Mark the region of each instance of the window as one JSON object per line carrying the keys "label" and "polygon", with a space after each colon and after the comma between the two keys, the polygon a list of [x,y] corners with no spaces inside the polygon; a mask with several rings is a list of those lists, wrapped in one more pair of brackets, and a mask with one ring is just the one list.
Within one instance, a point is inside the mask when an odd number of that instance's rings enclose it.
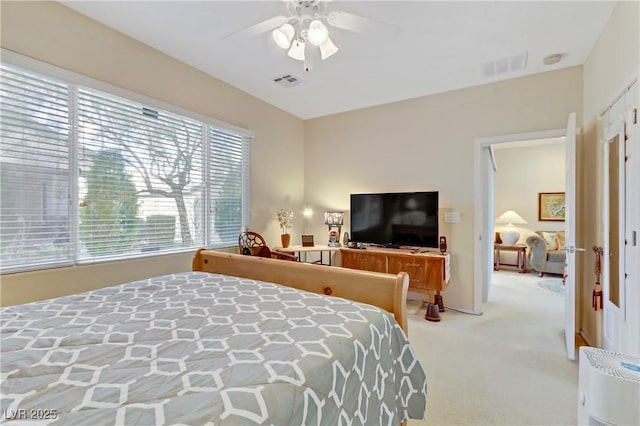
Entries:
{"label": "window", "polygon": [[239,233],[248,226],[248,183],[249,135],[212,124],[210,120],[191,117],[121,97],[83,85],[66,83],[3,63],[1,70],[0,90],[2,145],[0,149],[1,198],[0,211],[0,259],[3,272],[8,272],[201,248],[236,245]]}
{"label": "window", "polygon": [[68,232],[69,213],[68,209],[69,189],[69,156],[68,89],[65,85],[34,74],[3,66],[0,78],[0,134],[1,138],[0,153],[0,257],[2,268],[32,263],[49,264],[69,261]]}

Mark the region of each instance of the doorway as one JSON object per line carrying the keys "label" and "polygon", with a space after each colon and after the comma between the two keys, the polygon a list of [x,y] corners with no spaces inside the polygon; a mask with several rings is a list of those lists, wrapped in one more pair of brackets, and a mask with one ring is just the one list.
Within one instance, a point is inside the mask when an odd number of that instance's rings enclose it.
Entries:
{"label": "doorway", "polygon": [[[561,278],[564,270],[564,252],[560,251],[564,244],[564,220],[553,215],[562,216],[564,212],[561,205],[556,203],[561,200],[565,192],[566,164],[565,137],[537,140],[509,142],[491,145],[490,150],[493,160],[493,191],[488,191],[488,202],[493,204],[494,218],[498,218],[495,223],[494,232],[494,239],[496,250],[494,254],[494,271],[519,271],[523,278],[529,277],[532,282],[537,282],[547,279]],[[540,210],[541,206],[553,205],[553,210],[546,209]],[[539,273],[543,273],[544,277],[538,277]]]}
{"label": "doorway", "polygon": [[565,245],[561,248],[565,253],[565,339],[568,359],[575,360],[575,328],[576,320],[575,301],[576,271],[575,254],[579,249],[575,247],[576,199],[576,113],[571,113],[568,118],[566,129],[561,129],[477,139],[475,145],[475,227],[476,233],[474,277],[474,312],[482,313],[483,305],[488,299],[489,289],[493,267],[493,204],[489,201],[493,199],[493,166],[491,145],[520,141],[541,140],[565,137],[565,159],[566,169],[564,203],[565,213],[564,217]]}
{"label": "doorway", "polygon": [[476,140],[475,149],[476,166],[475,171],[475,203],[476,207],[475,220],[475,226],[477,238],[476,243],[476,259],[475,272],[474,313],[482,313],[483,305],[488,299],[490,288],[491,277],[493,270],[493,249],[494,237],[490,232],[493,228],[493,220],[496,216],[494,209],[494,175],[493,170],[495,166],[495,147],[504,144],[529,143],[533,141],[543,142],[554,139],[565,138],[566,129],[557,129],[544,131],[492,137]]}

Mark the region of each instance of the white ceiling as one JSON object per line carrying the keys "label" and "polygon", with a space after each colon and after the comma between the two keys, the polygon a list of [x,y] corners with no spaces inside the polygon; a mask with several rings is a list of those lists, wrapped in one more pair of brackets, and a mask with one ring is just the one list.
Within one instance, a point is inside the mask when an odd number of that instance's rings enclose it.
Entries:
{"label": "white ceiling", "polygon": [[[274,16],[287,15],[285,1],[61,1],[67,6],[303,119],[307,119],[422,96],[583,64],[605,25],[615,5],[614,1],[344,1],[335,0],[327,2],[327,11],[341,11],[362,16],[380,22],[373,30],[355,32],[329,27],[330,36],[340,50],[326,60],[311,62],[312,70],[305,73],[302,62],[290,58],[273,41],[270,30],[253,36],[237,32]],[[483,75],[482,64],[523,54],[527,56],[526,69],[488,78]],[[272,78],[289,73],[302,81],[297,86],[283,87],[273,82]],[[553,53],[564,54],[560,63],[544,66],[541,59]]]}

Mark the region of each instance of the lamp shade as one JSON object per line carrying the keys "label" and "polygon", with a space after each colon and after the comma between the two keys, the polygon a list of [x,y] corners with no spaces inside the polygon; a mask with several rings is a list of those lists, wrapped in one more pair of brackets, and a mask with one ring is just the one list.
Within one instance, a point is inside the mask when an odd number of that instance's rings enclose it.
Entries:
{"label": "lamp shade", "polygon": [[307,39],[311,44],[315,46],[319,46],[327,40],[328,36],[328,30],[326,26],[319,20],[314,20],[310,22],[309,27],[307,33]]}
{"label": "lamp shade", "polygon": [[343,224],[344,216],[344,212],[325,212],[324,221],[325,224],[331,226],[342,226]]}
{"label": "lamp shade", "polygon": [[288,52],[288,56],[289,56],[294,59],[302,61],[306,60],[305,59],[305,45],[304,41],[300,40],[294,40]]}
{"label": "lamp shade", "polygon": [[321,53],[321,59],[323,60],[329,57],[338,51],[338,47],[335,45],[329,37],[327,37],[327,39],[319,46]]}
{"label": "lamp shade", "polygon": [[295,31],[293,25],[286,23],[281,26],[272,32],[273,38],[277,45],[284,49],[288,49],[290,47]]}
{"label": "lamp shade", "polygon": [[519,214],[512,210],[507,210],[495,220],[495,224],[528,224]]}

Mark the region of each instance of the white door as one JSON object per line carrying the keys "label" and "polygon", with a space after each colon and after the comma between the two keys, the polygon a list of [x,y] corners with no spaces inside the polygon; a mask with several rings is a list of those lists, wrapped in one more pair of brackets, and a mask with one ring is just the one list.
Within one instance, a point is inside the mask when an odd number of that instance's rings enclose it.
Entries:
{"label": "white door", "polygon": [[621,330],[625,320],[624,316],[625,308],[625,247],[624,243],[625,227],[625,141],[624,122],[618,122],[605,129],[605,139],[603,157],[603,173],[604,177],[603,198],[603,246],[604,252],[602,270],[603,297],[604,303],[604,349],[620,353]]}
{"label": "white door", "polygon": [[565,338],[568,358],[575,361],[575,304],[576,268],[575,259],[576,249],[575,245],[576,231],[576,207],[575,196],[576,174],[576,113],[571,113],[569,117],[565,136],[566,152],[566,172],[565,195],[565,241],[566,263],[565,276],[566,274],[565,287]]}
{"label": "white door", "polygon": [[[494,239],[491,237],[492,233],[487,232],[488,238],[485,239],[484,243],[487,256],[485,266],[485,274],[484,279],[487,285],[483,286],[482,302],[487,303],[489,296],[493,272],[494,258]],[[488,146],[484,151],[489,158],[489,159],[483,163],[488,166],[490,163],[491,167],[487,167],[487,185],[484,189],[488,192],[486,197],[490,200],[494,200],[494,175],[496,171],[496,161],[492,146]],[[494,211],[494,206],[492,202],[486,204],[486,209],[484,212],[484,216],[488,222],[487,226],[492,228],[495,216]]]}

